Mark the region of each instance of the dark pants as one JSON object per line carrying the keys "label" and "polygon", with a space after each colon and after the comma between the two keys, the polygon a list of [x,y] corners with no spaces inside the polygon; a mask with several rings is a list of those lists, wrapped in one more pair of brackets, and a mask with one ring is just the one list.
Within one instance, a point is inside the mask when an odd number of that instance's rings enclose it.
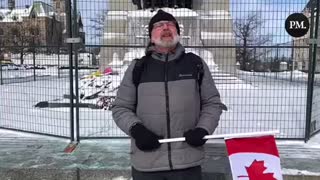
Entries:
{"label": "dark pants", "polygon": [[132,176],[133,180],[201,180],[202,173],[201,170],[201,166],[198,166],[194,167],[185,169],[169,171],[149,172],[142,172],[137,170],[132,167]]}

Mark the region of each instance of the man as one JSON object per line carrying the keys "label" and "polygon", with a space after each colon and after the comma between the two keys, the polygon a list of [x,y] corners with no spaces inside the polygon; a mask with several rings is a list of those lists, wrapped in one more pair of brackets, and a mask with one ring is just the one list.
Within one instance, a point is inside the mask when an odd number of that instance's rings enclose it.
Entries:
{"label": "man", "polygon": [[[192,53],[187,53],[179,42],[180,36],[180,31],[179,26],[176,20],[172,15],[161,10],[150,20],[149,27],[150,44],[147,48],[145,56],[138,60],[134,60],[127,70],[120,85],[112,110],[114,119],[119,128],[131,137],[131,152],[132,172],[133,180],[201,180],[201,164],[204,158],[204,150],[203,145],[207,142],[203,138],[205,135],[212,134],[217,126],[222,110],[227,108],[221,103],[219,93],[215,85],[208,67],[204,61],[198,56]],[[164,138],[174,138],[183,136],[186,138],[186,142],[180,142],[160,144],[158,140]],[[202,78],[198,67],[199,63],[203,66]],[[140,72],[140,77],[138,77],[139,83],[135,83]]]}

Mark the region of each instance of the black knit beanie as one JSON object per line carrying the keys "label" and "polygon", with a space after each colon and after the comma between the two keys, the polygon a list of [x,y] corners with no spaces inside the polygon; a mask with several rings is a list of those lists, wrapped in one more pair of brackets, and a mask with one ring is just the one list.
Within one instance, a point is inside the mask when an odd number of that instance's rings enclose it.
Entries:
{"label": "black knit beanie", "polygon": [[149,23],[148,29],[149,31],[149,37],[151,37],[151,33],[153,28],[154,23],[161,21],[171,21],[175,23],[176,25],[176,27],[178,35],[180,35],[180,29],[178,23],[174,17],[174,16],[169,13],[166,12],[160,9],[151,19]]}

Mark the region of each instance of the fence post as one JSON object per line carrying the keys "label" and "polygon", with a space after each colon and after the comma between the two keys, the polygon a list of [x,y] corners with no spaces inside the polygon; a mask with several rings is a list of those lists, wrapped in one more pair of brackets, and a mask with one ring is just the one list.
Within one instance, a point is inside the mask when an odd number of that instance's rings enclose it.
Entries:
{"label": "fence post", "polygon": [[[310,35],[309,50],[308,79],[307,95],[307,99],[306,120],[305,141],[305,142],[309,140],[311,135],[310,129],[311,127],[312,105],[313,90],[314,82],[315,66],[317,50],[317,45],[319,18],[319,13],[317,9],[315,12],[315,8],[317,8],[318,9],[319,5],[319,1],[317,1],[316,7],[314,7],[315,3],[311,9],[311,18]],[[314,24],[314,17],[316,18],[316,22]],[[314,30],[314,35],[313,32],[313,27],[317,27]]]}
{"label": "fence post", "polygon": [[[0,85],[3,85],[3,80],[2,67],[2,62],[0,59]],[[1,52],[0,51],[0,53],[1,53]]]}
{"label": "fence post", "polygon": [[58,48],[58,78],[60,78],[60,45]]}
{"label": "fence post", "polygon": [[36,81],[36,72],[35,59],[35,50],[33,47],[33,73],[34,81]]}
{"label": "fence post", "polygon": [[291,69],[290,78],[290,82],[294,81],[293,80],[293,76],[294,66],[294,49],[295,51],[294,44],[295,46],[293,39],[292,41],[291,56]]}
{"label": "fence post", "polygon": [[[70,140],[73,141],[74,141],[74,99],[73,80],[73,47],[72,43],[69,43],[67,44],[69,56],[69,69],[70,95]],[[71,38],[72,36],[72,24],[71,5],[71,0],[67,0],[65,1],[66,15],[66,23],[67,37],[65,38]]]}
{"label": "fence post", "polygon": [[[76,108],[76,120],[75,118],[76,126],[76,141],[78,142],[80,141],[80,137],[79,126],[80,125],[79,120],[79,84],[78,79],[79,81],[78,70],[78,51],[79,47],[78,44],[74,44],[74,48],[75,72],[75,90]],[[78,36],[79,32],[78,23],[77,4],[77,0],[73,0],[73,33],[74,37],[79,38]]]}

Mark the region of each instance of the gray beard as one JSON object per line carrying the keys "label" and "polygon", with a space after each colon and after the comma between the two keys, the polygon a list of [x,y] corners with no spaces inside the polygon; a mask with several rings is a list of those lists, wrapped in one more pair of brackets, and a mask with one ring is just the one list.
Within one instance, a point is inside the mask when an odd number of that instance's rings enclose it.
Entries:
{"label": "gray beard", "polygon": [[154,44],[157,46],[164,48],[171,48],[175,47],[180,40],[180,36],[178,35],[176,35],[173,39],[172,41],[165,41],[161,40],[161,37],[157,39],[154,40]]}

